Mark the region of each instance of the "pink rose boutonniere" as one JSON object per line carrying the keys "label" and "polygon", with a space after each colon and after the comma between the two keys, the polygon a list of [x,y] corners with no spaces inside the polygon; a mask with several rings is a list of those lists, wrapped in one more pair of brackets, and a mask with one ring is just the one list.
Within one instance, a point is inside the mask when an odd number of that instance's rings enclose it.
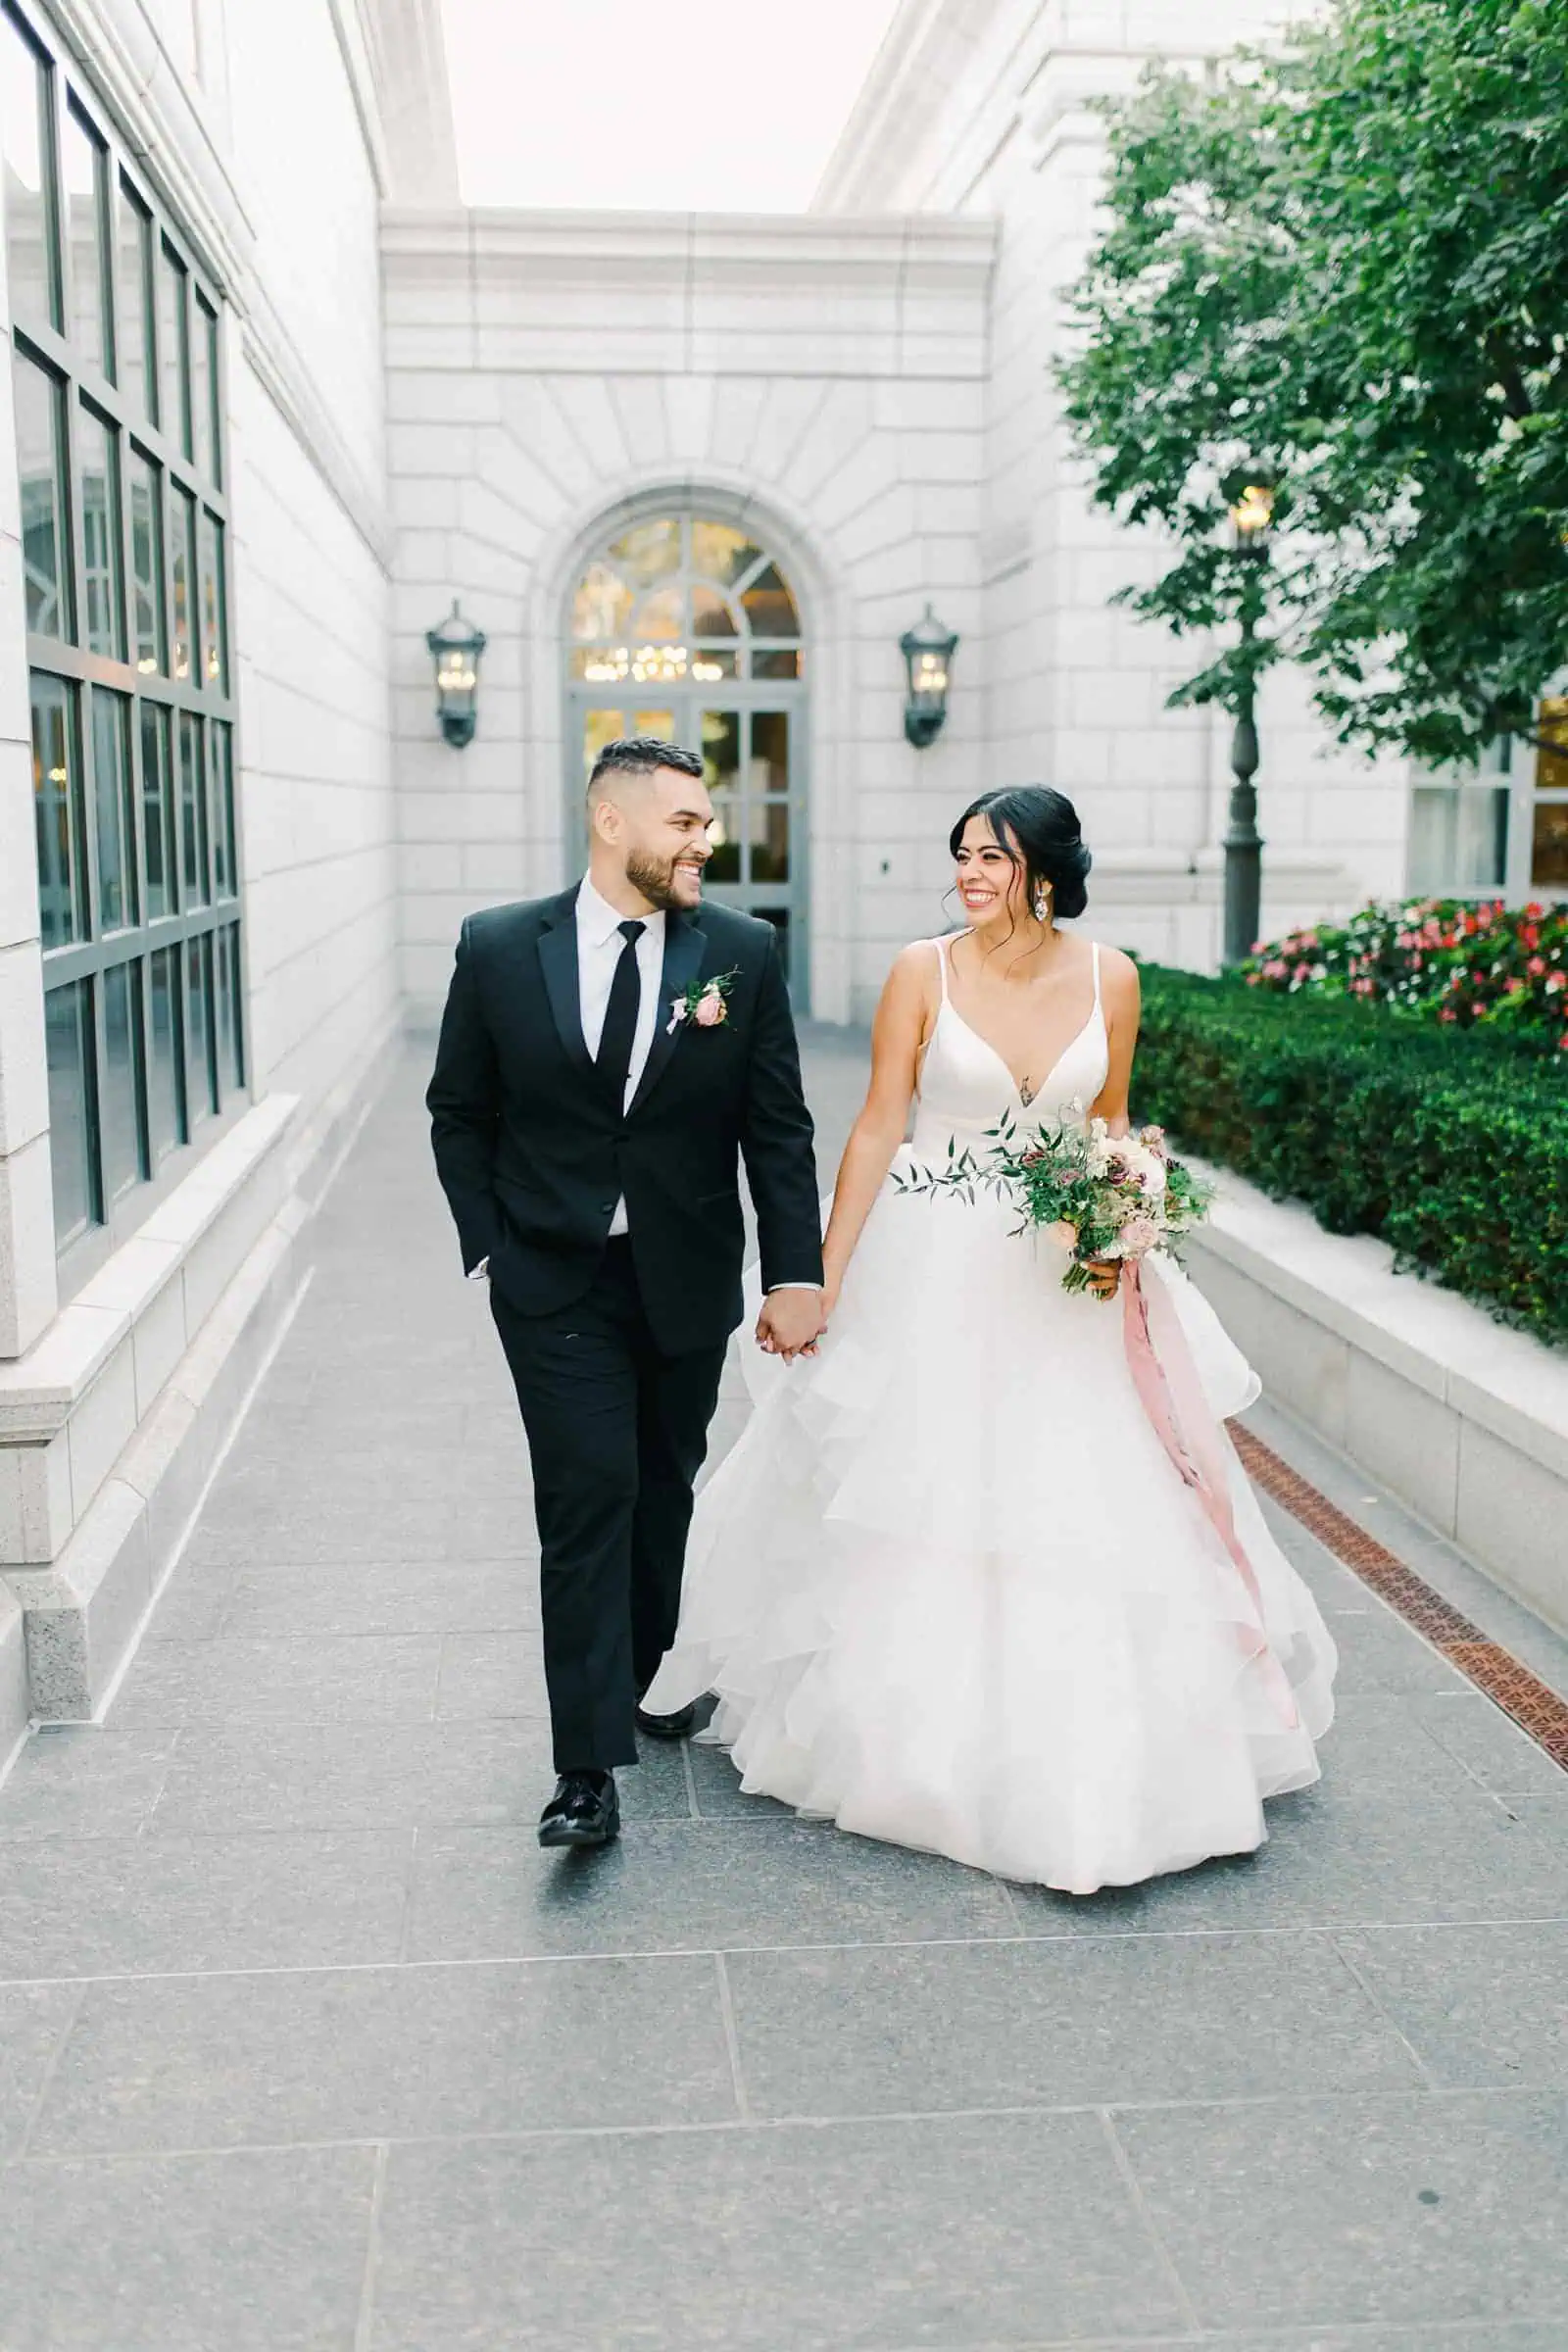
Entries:
{"label": "pink rose boutonniere", "polygon": [[703,982],[692,983],[682,995],[673,1000],[667,1030],[671,1032],[689,1022],[701,1028],[711,1028],[722,1024],[728,1017],[728,995],[739,972],[736,968]]}

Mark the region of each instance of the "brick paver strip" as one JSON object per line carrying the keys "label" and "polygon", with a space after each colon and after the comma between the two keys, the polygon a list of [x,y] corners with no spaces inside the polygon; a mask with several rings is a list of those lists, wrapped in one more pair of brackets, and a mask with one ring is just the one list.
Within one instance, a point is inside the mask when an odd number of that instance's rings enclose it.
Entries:
{"label": "brick paver strip", "polygon": [[1420,1576],[1346,1514],[1252,1434],[1234,1422],[1229,1428],[1247,1474],[1344,1564],[1373,1590],[1450,1663],[1511,1717],[1545,1753],[1568,1772],[1568,1702],[1433,1590]]}

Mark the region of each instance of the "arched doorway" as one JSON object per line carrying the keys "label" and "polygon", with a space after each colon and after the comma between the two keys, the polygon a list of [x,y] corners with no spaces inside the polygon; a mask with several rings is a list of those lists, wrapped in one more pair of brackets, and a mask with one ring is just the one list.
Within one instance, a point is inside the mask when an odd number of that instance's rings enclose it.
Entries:
{"label": "arched doorway", "polygon": [[584,784],[603,744],[630,732],[660,735],[701,755],[715,810],[714,851],[705,883],[709,896],[767,919],[778,929],[796,1004],[804,1008],[808,980],[806,647],[794,590],[775,557],[742,526],[707,513],[670,507],[616,526],[583,566],[571,594],[566,682],[568,838],[577,854],[585,853]]}

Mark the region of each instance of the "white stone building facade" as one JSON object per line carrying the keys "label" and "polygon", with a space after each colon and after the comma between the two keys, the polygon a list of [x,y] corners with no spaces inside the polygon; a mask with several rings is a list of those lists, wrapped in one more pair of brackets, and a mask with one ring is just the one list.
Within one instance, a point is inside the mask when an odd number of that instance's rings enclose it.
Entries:
{"label": "white stone building facade", "polygon": [[[1220,0],[1198,27],[1184,0],[905,0],[810,213],[798,218],[482,213],[461,206],[435,0],[0,0],[5,294],[14,357],[0,401],[0,1754],[26,1714],[79,1718],[101,1707],[299,1286],[309,1211],[405,1027],[433,1019],[466,910],[559,886],[572,869],[585,755],[611,731],[648,725],[704,751],[724,821],[714,887],[785,926],[797,1001],[820,1019],[863,1020],[898,943],[943,926],[949,826],[983,786],[1039,778],[1072,794],[1097,856],[1091,927],[1149,954],[1203,965],[1216,955],[1227,765],[1224,721],[1163,709],[1190,658],[1104,601],[1155,559],[1089,508],[1051,389],[1061,303],[1092,234],[1102,133],[1087,102],[1162,55],[1203,61],[1268,24],[1253,0]],[[1528,878],[1528,783],[1451,789],[1333,753],[1294,678],[1273,677],[1262,708],[1266,922],[1324,912],[1416,878],[1477,887]],[[456,750],[437,729],[426,633],[457,603],[486,633],[475,740]],[[906,742],[900,635],[929,607],[959,636],[946,727],[928,750]]]}

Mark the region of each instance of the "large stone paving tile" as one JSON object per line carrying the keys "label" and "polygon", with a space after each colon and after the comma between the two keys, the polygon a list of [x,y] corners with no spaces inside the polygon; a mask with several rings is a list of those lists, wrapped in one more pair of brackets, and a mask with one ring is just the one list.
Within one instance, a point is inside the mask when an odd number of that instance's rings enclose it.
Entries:
{"label": "large stone paving tile", "polygon": [[[1422,2323],[1414,2328],[1292,2328],[1284,2331],[1188,2334],[1179,2337],[1097,2339],[1074,2352],[1562,2352],[1568,2338],[1564,2321],[1520,2323],[1489,2321],[1476,2326]],[[952,2352],[993,2352],[990,2346],[954,2347]],[[1018,2352],[1057,2352],[1055,2347],[1020,2347]]]}
{"label": "large stone paving tile", "polygon": [[1269,1805],[1270,1841],[1254,1855],[1207,1863],[1194,1870],[1077,1900],[1017,1888],[1020,1913],[1030,1931],[1095,1933],[1396,1923],[1494,1918],[1568,1919],[1568,1848],[1518,1821],[1478,1788],[1472,1802],[1440,1798],[1428,1803],[1389,1801],[1329,1784]]}
{"label": "large stone paving tile", "polygon": [[[572,2144],[569,2164],[552,2143],[393,2149],[390,2157],[370,2352],[470,2352],[530,2344],[569,2352],[890,2352],[894,2347],[1056,2343],[1123,2330],[1146,2336],[1181,2324],[1164,2270],[1138,2218],[1098,2119],[1081,2114],[590,2138]],[[562,2236],[586,2210],[604,2220],[605,2254],[561,2260]]]}
{"label": "large stone paving tile", "polygon": [[1324,1936],[1283,1935],[731,1954],[727,1964],[750,2111],[760,2116],[845,2115],[943,2109],[1156,2101],[1421,2085],[1415,2062]]}
{"label": "large stone paving tile", "polygon": [[1325,1788],[1331,1798],[1353,1793],[1372,1799],[1427,1802],[1446,1795],[1472,1804],[1478,1785],[1476,1775],[1432,1730],[1432,1716],[1450,1706],[1468,1712],[1469,1699],[1419,1692],[1373,1692],[1338,1694],[1335,1721],[1320,1749]]}
{"label": "large stone paving tile", "polygon": [[939,1859],[842,1836],[823,1826],[769,1820],[636,1826],[610,1849],[578,1856],[542,1853],[531,1837],[514,1831],[434,1830],[420,1837],[409,1936],[410,1955],[429,1959],[511,1957],[542,1952],[701,1949],[1007,1936],[1015,1933],[1005,1894],[992,1880]]}
{"label": "large stone paving tile", "polygon": [[1561,2318],[1568,2310],[1568,2101],[1513,2095],[1456,2094],[1123,2111],[1115,2119],[1152,2219],[1171,2254],[1202,2325],[1234,2329]]}
{"label": "large stone paving tile", "polygon": [[460,1632],[512,1633],[539,1624],[538,1571],[533,1562],[507,1561],[467,1565],[385,1562],[299,1568],[258,1566],[232,1576],[221,1631],[230,1638],[349,1636]]}
{"label": "large stone paving tile", "polygon": [[549,1717],[549,1704],[539,1632],[449,1634],[444,1642],[436,1711],[440,1720],[459,1722],[477,1718]]}
{"label": "large stone paving tile", "polygon": [[358,1401],[351,1388],[318,1390],[313,1383],[284,1386],[270,1375],[243,1423],[229,1462],[240,1469],[263,1461],[276,1465],[280,1476],[301,1465],[329,1466],[334,1459],[402,1440],[419,1447],[462,1446],[470,1406],[467,1400],[435,1398],[425,1402],[412,1397],[393,1407],[383,1400]]}
{"label": "large stone paving tile", "polygon": [[1419,1927],[1342,1932],[1336,1939],[1361,1973],[1374,1996],[1443,2087],[1568,2087],[1568,1925],[1499,1925],[1483,1927]]}
{"label": "large stone paving tile", "polygon": [[[326,1723],[184,1732],[174,1754],[148,1835],[156,1838],[172,1833],[461,1824],[480,1826],[534,1824],[555,1784],[549,1726],[538,1719],[364,1726]],[[641,1767],[617,1775],[623,1817],[629,1821],[688,1819],[690,1806],[679,1751],[650,1743]]]}
{"label": "large stone paving tile", "polygon": [[111,1720],[117,1729],[143,1724],[200,1725],[315,1722],[375,1724],[430,1720],[433,1713],[440,1659],[440,1637],[434,1635],[252,1639],[222,1637],[203,1642],[164,1644],[138,1656],[113,1707]]}
{"label": "large stone paving tile", "polygon": [[514,1446],[477,1448],[454,1443],[421,1447],[395,1441],[380,1448],[359,1447],[331,1456],[315,1456],[293,1462],[282,1480],[275,1463],[257,1460],[226,1468],[217,1493],[225,1505],[246,1501],[269,1508],[281,1490],[292,1503],[336,1507],[349,1497],[370,1498],[379,1503],[389,1497],[408,1502],[432,1500],[463,1510],[471,1497],[509,1498],[525,1504],[531,1492],[526,1446],[521,1424],[514,1406]]}
{"label": "large stone paving tile", "polygon": [[182,1557],[162,1589],[141,1642],[144,1648],[168,1642],[187,1642],[207,1639],[219,1632],[231,1588],[230,1571],[201,1567],[187,1555]]}
{"label": "large stone paving tile", "polygon": [[[69,1984],[0,1984],[0,2165],[19,2153],[27,2125],[42,2090],[52,2057],[74,2014],[80,1989]],[[4,2188],[0,2185],[0,2205],[4,2204]]]}
{"label": "large stone paving tile", "polygon": [[[285,1469],[279,1476],[270,1504],[264,1505],[243,1494],[231,1498],[217,1494],[206,1510],[191,1541],[190,1558],[203,1568],[245,1568],[253,1565],[330,1566],[336,1563],[419,1562],[443,1559],[452,1532],[453,1504],[429,1498],[401,1501],[384,1488],[373,1495],[340,1495],[333,1504],[314,1503],[293,1497]],[[510,1556],[514,1547],[509,1540],[466,1554],[477,1559]],[[532,1536],[525,1515],[516,1533]]]}
{"label": "large stone paving tile", "polygon": [[539,1557],[539,1544],[531,1501],[517,1496],[477,1494],[448,1502],[443,1554],[449,1560],[488,1560],[512,1558],[534,1565]]}
{"label": "large stone paving tile", "polygon": [[31,1979],[384,1961],[399,1953],[413,1838],[397,1830],[326,1835],[266,1835],[247,1838],[57,1839],[13,1845],[5,1850],[0,1900],[0,1978]]}
{"label": "large stone paving tile", "polygon": [[1554,1841],[1568,1841],[1568,1777],[1560,1788],[1546,1788],[1526,1794],[1510,1794],[1495,1800],[1515,1818],[1533,1827]]}
{"label": "large stone paving tile", "polygon": [[716,1970],[710,1957],[541,1963],[472,1969],[363,1969],[92,1984],[46,2093],[31,2146],[35,2155],[146,2152],[176,2148],[724,2121],[737,2112]]}
{"label": "large stone paving tile", "polygon": [[1422,1701],[1421,1720],[1433,1739],[1454,1756],[1481,1784],[1499,1793],[1568,1791],[1568,1773],[1524,1731],[1479,1690],[1464,1695]]}
{"label": "large stone paving tile", "polygon": [[10,1776],[0,1787],[0,1841],[47,1837],[109,1834],[137,1830],[152,1812],[162,1792],[178,1734],[172,1727],[118,1732],[84,1726],[41,1731],[24,1746]]}
{"label": "large stone paving tile", "polygon": [[1428,1692],[1462,1691],[1470,1688],[1465,1678],[1386,1605],[1376,1600],[1365,1613],[1335,1613],[1331,1629],[1341,1656],[1336,1690],[1348,1695],[1370,1691]]}
{"label": "large stone paving tile", "polygon": [[743,1791],[739,1774],[725,1750],[694,1740],[689,1743],[689,1755],[698,1812],[706,1818],[739,1818],[788,1815],[792,1809],[767,1796]]}
{"label": "large stone paving tile", "polygon": [[352,2352],[368,2240],[374,2155],[359,2148],[187,2157],[150,2162],[29,2165],[8,2172],[0,2201],[0,2343],[7,2352]]}

